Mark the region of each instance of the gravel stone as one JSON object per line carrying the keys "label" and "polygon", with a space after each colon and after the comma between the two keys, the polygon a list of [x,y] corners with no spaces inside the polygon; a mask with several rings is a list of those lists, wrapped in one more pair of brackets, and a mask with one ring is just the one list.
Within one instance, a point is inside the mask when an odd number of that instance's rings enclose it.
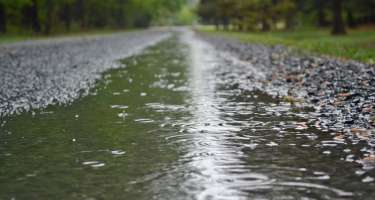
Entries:
{"label": "gravel stone", "polygon": [[101,74],[107,70],[123,66],[117,61],[138,53],[145,48],[158,42],[170,35],[167,31],[153,29],[151,30],[123,33],[103,36],[73,37],[32,41],[23,42],[11,45],[0,46],[0,117],[35,109],[44,108],[49,105],[56,104],[64,104],[69,103],[81,96],[88,95],[89,89],[94,86],[96,81],[101,78]]}
{"label": "gravel stone", "polygon": [[216,36],[211,36],[204,34],[200,34],[201,38],[210,43],[217,49],[236,57],[240,60],[248,63],[248,70],[243,70],[244,76],[249,80],[245,81],[239,77],[235,82],[236,88],[244,88],[252,90],[261,90],[277,98],[288,96],[297,99],[303,99],[303,106],[310,106],[314,107],[317,114],[317,120],[320,128],[327,130],[345,132],[351,133],[353,128],[363,128],[375,135],[374,127],[375,105],[375,66],[349,60],[344,61],[337,59],[322,56],[306,55],[302,53],[298,53],[288,48],[281,46],[267,46],[259,44],[246,44],[233,39],[229,39]]}

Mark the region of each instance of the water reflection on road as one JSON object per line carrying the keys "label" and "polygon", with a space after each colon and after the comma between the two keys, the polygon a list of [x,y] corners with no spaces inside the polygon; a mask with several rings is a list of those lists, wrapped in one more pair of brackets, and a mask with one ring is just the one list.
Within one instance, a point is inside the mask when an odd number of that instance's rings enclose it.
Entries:
{"label": "water reflection on road", "polygon": [[307,111],[294,108],[287,103],[280,102],[262,93],[239,88],[237,83],[241,76],[241,70],[251,70],[251,66],[246,66],[229,55],[217,52],[210,45],[196,37],[193,32],[182,31],[179,37],[173,37],[147,50],[141,55],[124,61],[125,68],[107,73],[92,95],[84,98],[68,106],[52,107],[44,111],[37,111],[7,118],[0,131],[0,199],[49,199],[53,198],[64,199],[371,199],[375,198],[374,183],[368,180],[375,176],[372,169],[364,170],[360,165],[349,160],[361,146],[353,147],[340,140],[333,140],[331,135],[310,127]]}

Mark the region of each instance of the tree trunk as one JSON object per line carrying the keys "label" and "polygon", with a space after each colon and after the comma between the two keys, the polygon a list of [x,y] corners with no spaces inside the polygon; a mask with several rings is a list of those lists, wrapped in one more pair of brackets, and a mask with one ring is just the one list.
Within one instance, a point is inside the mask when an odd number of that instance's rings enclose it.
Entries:
{"label": "tree trunk", "polygon": [[66,31],[70,31],[72,22],[72,6],[69,4],[67,3],[63,5],[61,9],[60,7],[59,13],[60,19],[63,21],[65,28]]}
{"label": "tree trunk", "polygon": [[120,7],[116,9],[113,16],[115,20],[116,27],[122,29],[120,28],[125,28],[124,12],[123,8]]}
{"label": "tree trunk", "polygon": [[243,18],[244,17],[240,16],[238,17],[237,18],[237,27],[238,31],[241,31],[239,32],[243,31],[244,27],[243,26]]}
{"label": "tree trunk", "polygon": [[44,34],[48,35],[51,33],[52,23],[53,18],[52,20],[53,6],[51,1],[53,0],[47,0],[46,3],[46,8],[47,10],[44,29]]}
{"label": "tree trunk", "polygon": [[87,27],[86,16],[85,1],[83,0],[78,0],[76,3],[76,12],[78,15],[78,20],[80,21],[80,25],[81,29],[85,29]]}
{"label": "tree trunk", "polygon": [[344,21],[342,15],[342,0],[333,0],[332,10],[333,12],[333,21],[332,34],[335,35],[342,35],[346,34],[346,30]]}
{"label": "tree trunk", "polygon": [[220,30],[220,25],[217,19],[214,20],[215,27],[217,31]]}
{"label": "tree trunk", "polygon": [[269,15],[268,17],[267,15],[269,14],[269,9],[267,5],[263,5],[262,9],[263,13],[261,15],[261,24],[262,28],[260,29],[264,32],[267,32],[271,30],[271,26],[268,20]]}
{"label": "tree trunk", "polygon": [[325,0],[316,0],[317,17],[318,18],[317,21],[318,21],[317,23],[318,27],[327,27],[329,24],[326,18],[325,7],[326,3],[325,5]]}
{"label": "tree trunk", "polygon": [[228,17],[225,16],[222,18],[223,30],[228,31],[229,29],[229,21]]}
{"label": "tree trunk", "polygon": [[6,31],[6,22],[7,24],[6,17],[6,9],[5,5],[1,2],[0,3],[0,33],[5,33]]}
{"label": "tree trunk", "polygon": [[30,10],[31,8],[30,12],[30,16],[31,20],[32,28],[34,31],[34,32],[39,33],[41,32],[41,28],[39,20],[38,11],[38,7],[37,0],[32,0],[32,4]]}
{"label": "tree trunk", "polygon": [[287,15],[285,20],[286,22],[286,30],[293,30],[295,27],[295,19],[294,21],[295,16],[293,12],[292,12],[288,14]]}
{"label": "tree trunk", "polygon": [[267,32],[271,30],[271,27],[266,18],[263,18],[261,22],[262,28],[261,30],[264,32]]}
{"label": "tree trunk", "polygon": [[237,27],[238,31],[241,32],[243,31],[243,27],[242,22],[240,22]]}
{"label": "tree trunk", "polygon": [[354,28],[358,25],[357,24],[352,11],[350,10],[352,9],[347,9],[347,23],[349,27]]}

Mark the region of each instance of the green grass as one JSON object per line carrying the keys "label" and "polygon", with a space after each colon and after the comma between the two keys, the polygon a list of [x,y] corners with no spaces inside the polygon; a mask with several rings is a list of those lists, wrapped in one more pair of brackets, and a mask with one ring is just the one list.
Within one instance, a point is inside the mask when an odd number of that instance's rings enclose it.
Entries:
{"label": "green grass", "polygon": [[238,39],[241,41],[249,43],[260,43],[268,45],[284,45],[295,49],[317,54],[333,56],[344,59],[351,59],[360,61],[371,64],[375,64],[375,30],[355,30],[349,31],[349,34],[345,36],[331,36],[328,30],[303,30],[291,32],[249,33],[216,31],[211,28],[200,28],[199,31],[209,34]]}
{"label": "green grass", "polygon": [[17,35],[3,34],[5,35],[0,35],[0,45],[5,44],[13,43],[15,42],[22,41],[34,38],[33,36],[21,35]]}

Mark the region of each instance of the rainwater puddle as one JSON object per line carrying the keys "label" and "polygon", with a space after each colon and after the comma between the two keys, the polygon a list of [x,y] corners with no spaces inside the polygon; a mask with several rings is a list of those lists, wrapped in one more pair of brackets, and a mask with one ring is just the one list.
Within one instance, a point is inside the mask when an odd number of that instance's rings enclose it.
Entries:
{"label": "rainwater puddle", "polygon": [[241,76],[239,69],[226,63],[208,44],[195,38],[194,34],[186,31],[181,38],[173,37],[145,51],[142,55],[124,60],[126,67],[106,73],[90,96],[81,99],[68,106],[54,106],[49,108],[2,119],[0,131],[0,199],[164,199],[350,199],[375,199],[375,173],[370,160],[361,160],[359,155],[372,149],[364,144],[351,145],[340,137],[315,129],[307,117],[309,112],[295,108],[287,103],[278,101],[260,92],[253,92],[238,88],[230,83],[232,79]]}

